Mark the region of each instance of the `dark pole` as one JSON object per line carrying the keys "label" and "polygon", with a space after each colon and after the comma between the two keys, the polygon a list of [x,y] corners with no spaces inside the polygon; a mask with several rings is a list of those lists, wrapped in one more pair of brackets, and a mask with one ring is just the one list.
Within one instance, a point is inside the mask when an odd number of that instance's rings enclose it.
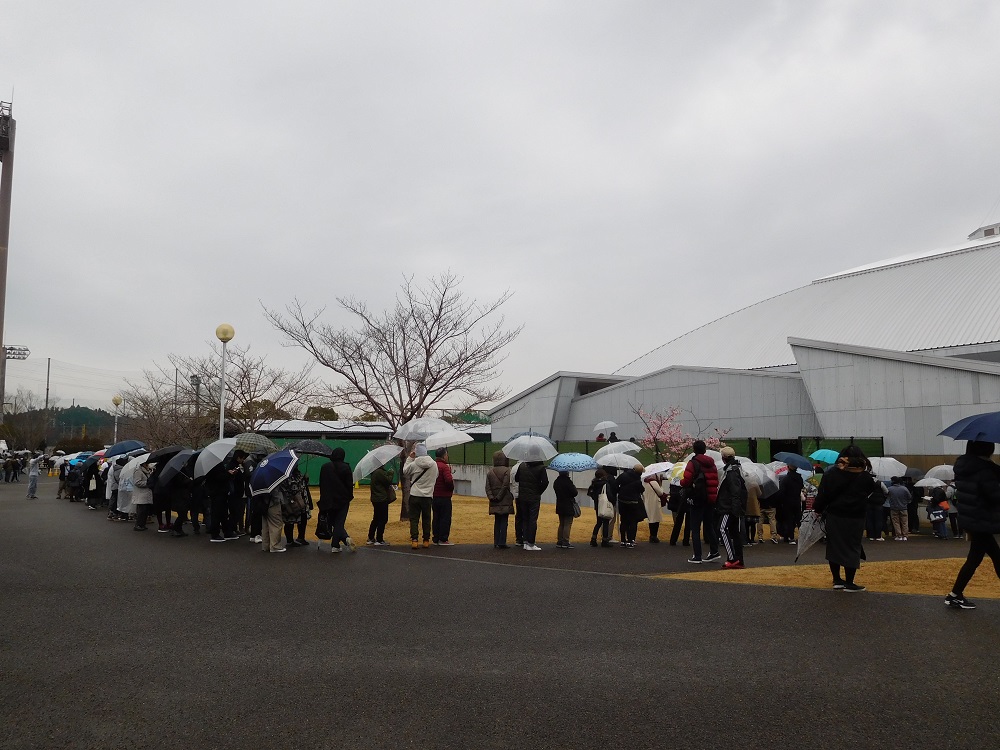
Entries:
{"label": "dark pole", "polygon": [[47,373],[46,384],[45,405],[45,409],[46,413],[48,412],[50,385],[51,358],[47,358]]}

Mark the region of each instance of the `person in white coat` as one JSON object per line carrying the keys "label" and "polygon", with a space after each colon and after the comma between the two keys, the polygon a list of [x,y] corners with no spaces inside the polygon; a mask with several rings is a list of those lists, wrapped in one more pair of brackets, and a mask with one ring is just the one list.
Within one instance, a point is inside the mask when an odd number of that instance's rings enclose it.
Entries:
{"label": "person in white coat", "polygon": [[664,518],[662,508],[666,503],[667,497],[659,481],[662,475],[655,474],[643,479],[644,491],[643,498],[649,529],[649,543],[659,543],[658,532],[660,524]]}
{"label": "person in white coat", "polygon": [[438,473],[438,467],[436,461],[428,455],[426,447],[422,444],[418,444],[406,460],[402,473],[409,483],[408,515],[410,520],[411,542],[412,549],[417,549],[420,545],[418,538],[419,526],[422,521],[423,547],[430,547],[431,526],[431,505]]}
{"label": "person in white coat", "polygon": [[135,531],[146,531],[146,521],[153,504],[153,496],[152,491],[147,485],[148,480],[153,471],[154,466],[147,464],[142,464],[133,471],[132,478],[131,504],[135,507],[136,518]]}

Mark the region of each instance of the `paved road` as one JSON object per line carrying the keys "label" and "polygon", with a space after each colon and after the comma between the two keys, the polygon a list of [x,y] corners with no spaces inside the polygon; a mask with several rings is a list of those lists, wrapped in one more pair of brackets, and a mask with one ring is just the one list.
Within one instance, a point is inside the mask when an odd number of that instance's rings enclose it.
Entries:
{"label": "paved road", "polygon": [[975,612],[948,611],[937,598],[652,580],[624,573],[669,571],[683,552],[647,546],[634,552],[581,548],[570,553],[512,554],[505,566],[488,547],[424,551],[364,549],[353,555],[317,553],[314,547],[273,556],[244,541],[212,545],[202,537],[178,539],[105,521],[104,514],[54,499],[53,480],[43,480],[39,501],[24,500],[24,485],[0,485],[0,525],[9,543],[0,546],[3,628],[0,632],[0,748],[407,748],[682,748],[775,747],[983,748],[997,744],[996,656],[1000,602],[983,602]]}

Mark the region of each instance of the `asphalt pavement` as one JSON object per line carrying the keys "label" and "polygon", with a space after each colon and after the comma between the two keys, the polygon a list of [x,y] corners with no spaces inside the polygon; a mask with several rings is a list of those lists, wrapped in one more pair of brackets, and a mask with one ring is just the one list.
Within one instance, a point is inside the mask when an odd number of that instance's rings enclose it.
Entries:
{"label": "asphalt pavement", "polygon": [[[996,658],[1000,602],[983,600],[976,611],[951,611],[936,597],[806,590],[651,579],[644,575],[682,569],[685,549],[649,544],[636,550],[506,551],[468,545],[416,552],[396,547],[333,555],[311,546],[275,556],[244,540],[211,545],[204,535],[178,539],[106,520],[105,513],[55,499],[55,479],[42,478],[38,500],[25,500],[26,483],[0,486],[2,625],[0,632],[0,748],[599,748],[612,747],[991,748],[998,733]],[[789,549],[763,544],[758,559],[787,563]],[[886,542],[877,555],[905,554]]]}

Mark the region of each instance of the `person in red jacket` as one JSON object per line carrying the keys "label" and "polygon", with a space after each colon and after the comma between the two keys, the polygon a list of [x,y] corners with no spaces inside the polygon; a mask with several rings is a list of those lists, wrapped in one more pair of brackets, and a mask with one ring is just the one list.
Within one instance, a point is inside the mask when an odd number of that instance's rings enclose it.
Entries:
{"label": "person in red jacket", "polygon": [[435,483],[432,504],[432,543],[439,546],[453,546],[449,539],[452,517],[452,498],[454,490],[454,482],[446,448],[438,448],[435,453],[438,475]]}
{"label": "person in red jacket", "polygon": [[[706,455],[706,444],[701,440],[696,440],[693,444],[693,456],[686,466],[680,483],[688,509],[693,551],[693,555],[687,562],[696,564],[718,560],[720,556],[718,549],[718,536],[716,532],[715,514],[718,486],[718,474],[715,461]],[[709,544],[710,554],[702,560],[702,528],[704,528],[705,541]]]}

